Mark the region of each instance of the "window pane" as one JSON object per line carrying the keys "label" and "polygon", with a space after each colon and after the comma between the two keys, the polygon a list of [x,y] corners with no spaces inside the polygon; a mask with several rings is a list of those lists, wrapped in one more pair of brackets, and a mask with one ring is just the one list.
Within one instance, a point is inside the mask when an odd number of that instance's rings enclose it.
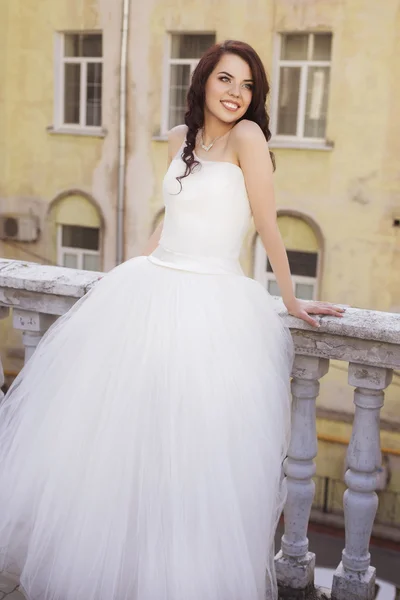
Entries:
{"label": "window pane", "polygon": [[313,284],[296,283],[295,286],[295,294],[297,298],[307,300],[312,300],[313,298],[314,287]]}
{"label": "window pane", "polygon": [[287,250],[287,252],[291,273],[293,275],[297,275],[309,277],[316,277],[317,273],[317,268],[318,254],[314,252],[305,252],[301,251]]}
{"label": "window pane", "polygon": [[326,61],[331,59],[332,34],[315,34],[314,37],[313,60],[326,60]]}
{"label": "window pane", "polygon": [[102,34],[65,34],[64,39],[65,57],[102,57]]}
{"label": "window pane", "polygon": [[215,43],[215,34],[175,34],[171,36],[171,58],[190,59],[200,58],[205,51]]}
{"label": "window pane", "polygon": [[82,53],[81,56],[86,57],[97,58],[101,58],[103,54],[102,43],[102,34],[87,34],[81,36],[81,49]]}
{"label": "window pane", "polygon": [[100,255],[83,254],[83,269],[85,270],[96,271],[100,271]]}
{"label": "window pane", "polygon": [[78,259],[77,255],[68,253],[64,253],[63,256],[63,266],[70,268],[77,268],[78,266],[78,262],[77,264]]}
{"label": "window pane", "polygon": [[64,100],[64,123],[79,124],[80,120],[80,71],[81,67],[80,64],[65,64]]}
{"label": "window pane", "polygon": [[64,53],[66,57],[76,57],[80,56],[80,36],[77,34],[65,34],[64,39]]}
{"label": "window pane", "polygon": [[296,135],[297,129],[297,122],[299,98],[300,78],[301,69],[297,67],[281,67],[280,72],[279,98],[278,107],[278,116],[277,133],[283,135]]}
{"label": "window pane", "polygon": [[101,126],[102,100],[102,63],[87,63],[87,95],[86,118],[86,125],[91,126]]}
{"label": "window pane", "polygon": [[307,55],[309,39],[309,34],[291,34],[282,36],[281,57],[282,60],[307,60]]}
{"label": "window pane", "polygon": [[99,250],[99,229],[97,228],[63,225],[62,228],[62,246],[65,247],[86,249],[95,250]]}
{"label": "window pane", "polygon": [[269,293],[274,296],[281,296],[279,288],[277,282],[274,280],[268,280],[268,283],[267,288]]}
{"label": "window pane", "polygon": [[170,93],[169,116],[169,127],[171,128],[184,122],[184,117],[186,110],[186,101],[187,93],[190,83],[190,65],[171,65],[170,80]]}
{"label": "window pane", "polygon": [[308,73],[307,90],[306,111],[304,133],[304,137],[320,138],[324,138],[326,129],[327,114],[330,70],[329,67],[309,67]]}

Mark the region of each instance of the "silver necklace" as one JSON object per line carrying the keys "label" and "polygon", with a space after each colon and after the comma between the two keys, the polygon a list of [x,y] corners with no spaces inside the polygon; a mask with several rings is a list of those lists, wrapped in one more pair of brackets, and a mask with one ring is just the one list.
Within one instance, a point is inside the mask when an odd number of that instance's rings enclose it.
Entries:
{"label": "silver necklace", "polygon": [[213,140],[211,142],[207,147],[204,143],[203,136],[203,130],[201,130],[201,148],[205,150],[207,152],[212,148],[216,141],[225,136],[227,132],[217,137]]}

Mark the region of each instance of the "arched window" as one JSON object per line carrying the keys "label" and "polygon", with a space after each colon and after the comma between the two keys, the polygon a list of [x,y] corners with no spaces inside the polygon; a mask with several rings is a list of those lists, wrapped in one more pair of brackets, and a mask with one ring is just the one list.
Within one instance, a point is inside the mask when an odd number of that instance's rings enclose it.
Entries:
{"label": "arched window", "polygon": [[88,198],[78,193],[64,196],[55,202],[52,208],[52,219],[56,226],[57,254],[57,264],[71,268],[98,271],[102,270],[101,257],[101,217],[97,208]]}
{"label": "arched window", "polygon": [[[318,278],[321,256],[321,248],[313,228],[301,217],[288,214],[278,215],[278,225],[287,251],[292,277],[293,284],[296,297],[309,300],[316,299],[318,294]],[[280,291],[259,235],[255,244],[254,278],[264,285],[271,295],[281,296]]]}

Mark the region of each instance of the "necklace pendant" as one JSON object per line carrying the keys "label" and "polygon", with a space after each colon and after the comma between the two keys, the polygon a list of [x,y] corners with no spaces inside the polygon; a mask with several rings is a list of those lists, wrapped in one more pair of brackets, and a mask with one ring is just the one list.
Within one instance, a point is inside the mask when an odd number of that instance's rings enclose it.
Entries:
{"label": "necklace pendant", "polygon": [[211,143],[211,144],[207,146],[202,143],[201,145],[202,149],[203,149],[207,152],[211,149],[214,144],[214,142]]}

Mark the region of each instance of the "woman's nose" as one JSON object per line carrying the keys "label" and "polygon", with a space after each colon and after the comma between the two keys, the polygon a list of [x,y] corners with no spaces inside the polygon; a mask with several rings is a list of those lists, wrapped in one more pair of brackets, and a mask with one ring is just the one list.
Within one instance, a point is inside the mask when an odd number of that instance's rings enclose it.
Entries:
{"label": "woman's nose", "polygon": [[237,84],[233,84],[229,92],[231,96],[238,97],[240,96],[240,86]]}

